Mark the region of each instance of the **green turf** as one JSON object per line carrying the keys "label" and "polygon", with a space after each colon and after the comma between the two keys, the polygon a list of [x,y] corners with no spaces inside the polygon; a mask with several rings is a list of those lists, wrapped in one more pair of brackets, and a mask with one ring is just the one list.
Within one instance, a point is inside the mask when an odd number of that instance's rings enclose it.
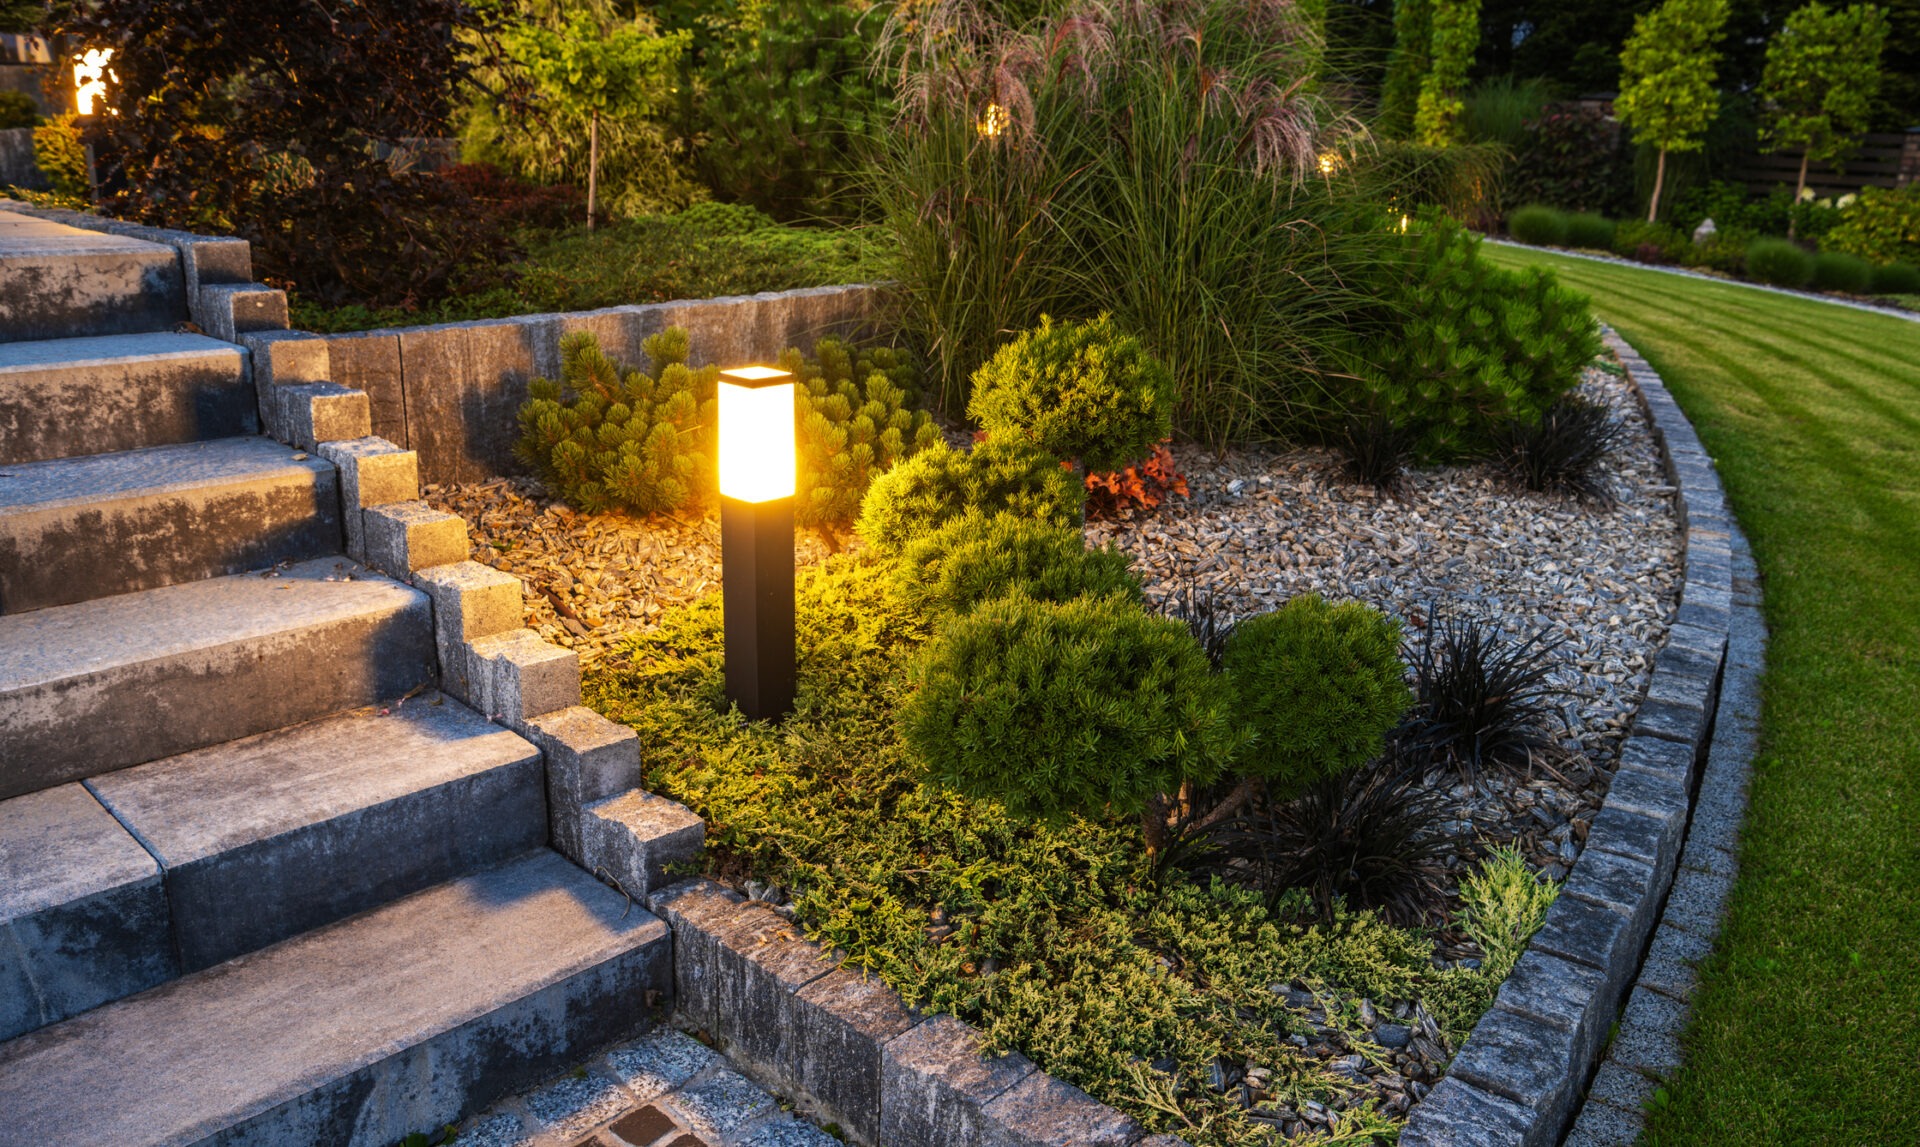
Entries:
{"label": "green turf", "polygon": [[1650,1116],[1650,1144],[1920,1144],[1920,907],[1920,498],[1920,324],[1735,286],[1533,252],[1487,247],[1502,264],[1549,266],[1593,297],[1595,309],[1654,364],[1715,458],[1760,567],[1770,635],[1761,746],[1730,915],[1697,997],[1682,1068]]}

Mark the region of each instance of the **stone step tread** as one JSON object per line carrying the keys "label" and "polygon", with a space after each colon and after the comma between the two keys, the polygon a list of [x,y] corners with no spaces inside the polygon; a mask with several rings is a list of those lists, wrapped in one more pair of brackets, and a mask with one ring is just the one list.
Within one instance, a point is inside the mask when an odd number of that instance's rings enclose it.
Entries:
{"label": "stone step tread", "polygon": [[123,252],[148,250],[173,254],[172,248],[160,243],[74,227],[53,221],[24,216],[13,212],[0,212],[0,260],[18,256],[81,255],[96,252]]}
{"label": "stone step tread", "polygon": [[79,784],[68,784],[0,801],[0,920],[10,921],[130,883],[159,876],[158,867],[149,853]]}
{"label": "stone step tread", "polygon": [[242,347],[200,334],[167,332],[140,333],[0,343],[0,389],[5,387],[7,374],[74,369],[95,370],[139,362],[203,359],[228,360],[237,372],[246,362],[246,351]]}
{"label": "stone step tread", "polygon": [[336,619],[402,609],[423,596],[418,591],[370,572],[343,556],[309,560],[265,573],[239,574],[0,617],[0,699],[11,689],[78,676],[107,667],[162,659],[196,650],[296,635],[306,627]]}
{"label": "stone step tread", "polygon": [[[533,745],[445,696],[432,691],[383,706],[372,706],[125,769],[87,780],[87,786],[167,869],[538,756]],[[486,826],[437,826],[446,832],[483,832]]]}
{"label": "stone step tread", "polygon": [[0,1144],[64,1142],[133,1145],[190,1144],[312,1093],[359,1069],[399,1054],[630,951],[668,941],[665,924],[550,851],[542,850],[172,982],[0,1045]]}
{"label": "stone step tread", "polygon": [[156,497],[192,490],[240,484],[291,480],[311,482],[332,473],[333,464],[260,435],[148,447],[113,453],[13,464],[0,471],[0,517],[17,513],[34,513],[106,502]]}

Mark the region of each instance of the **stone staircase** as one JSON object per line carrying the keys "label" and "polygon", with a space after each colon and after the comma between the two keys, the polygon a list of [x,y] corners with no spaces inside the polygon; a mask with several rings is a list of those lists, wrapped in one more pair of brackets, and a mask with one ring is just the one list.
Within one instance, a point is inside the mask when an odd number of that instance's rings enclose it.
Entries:
{"label": "stone staircase", "polygon": [[635,737],[578,705],[578,661],[524,629],[518,580],[468,560],[464,523],[419,503],[415,455],[371,435],[366,395],[330,382],[325,340],[286,331],[284,295],[251,284],[246,245],[72,215],[0,211],[0,1144],[388,1144],[447,1123],[645,1029],[667,1005],[673,982],[668,928],[640,905],[668,862],[699,849],[699,818],[641,790]]}

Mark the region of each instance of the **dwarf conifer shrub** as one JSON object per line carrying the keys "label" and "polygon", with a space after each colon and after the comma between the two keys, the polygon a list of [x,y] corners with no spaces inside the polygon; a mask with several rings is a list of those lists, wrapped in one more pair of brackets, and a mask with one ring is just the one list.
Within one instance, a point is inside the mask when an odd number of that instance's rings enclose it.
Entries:
{"label": "dwarf conifer shrub", "polygon": [[1515,210],[1508,219],[1509,231],[1516,240],[1532,245],[1559,246],[1568,240],[1569,222],[1567,214],[1553,207],[1538,205],[1529,205]]}
{"label": "dwarf conifer shrub", "polygon": [[1055,457],[1021,440],[988,438],[967,451],[955,450],[941,442],[927,448],[875,480],[862,503],[856,530],[879,554],[897,555],[910,540],[968,512],[1007,513],[1064,527],[1080,525],[1085,492],[1081,481]]}
{"label": "dwarf conifer shrub", "polygon": [[1413,701],[1398,654],[1399,625],[1363,602],[1330,605],[1316,594],[1293,598],[1280,609],[1239,621],[1226,644],[1221,665],[1232,691],[1234,717],[1247,741],[1233,763],[1236,771],[1265,778],[1277,796],[1295,795],[1317,780],[1354,770],[1381,753],[1387,736]]}
{"label": "dwarf conifer shrub", "polygon": [[810,361],[793,347],[780,356],[779,365],[796,376],[796,446],[800,468],[795,504],[796,521],[803,525],[825,525],[853,520],[874,477],[942,439],[926,411],[918,409],[918,370],[903,352],[886,346],[856,351],[838,338],[821,339]]}
{"label": "dwarf conifer shrub", "polygon": [[1763,283],[1792,288],[1807,286],[1813,271],[1813,258],[1806,251],[1791,241],[1777,238],[1760,238],[1748,246],[1746,258],[1746,270],[1751,277]]}
{"label": "dwarf conifer shrub", "polygon": [[1920,269],[1905,263],[1891,263],[1873,267],[1869,286],[1873,293],[1885,295],[1903,295],[1920,294]]}
{"label": "dwarf conifer shrub", "polygon": [[1348,397],[1347,408],[1369,411],[1401,425],[1421,427],[1417,454],[1432,460],[1482,453],[1493,428],[1517,418],[1535,417],[1578,381],[1582,367],[1599,351],[1598,335],[1585,298],[1542,270],[1507,271],[1479,257],[1478,240],[1453,221],[1441,219],[1403,236],[1383,236],[1383,244],[1399,243],[1384,260],[1375,290],[1395,311],[1392,337],[1358,340],[1348,349],[1357,391]]}
{"label": "dwarf conifer shrub", "polygon": [[1134,337],[1121,332],[1108,314],[1089,322],[1056,324],[1043,314],[1040,325],[1005,345],[973,375],[968,414],[992,436],[1017,436],[1060,458],[1076,459],[1092,472],[1113,471],[1146,457],[1170,432],[1174,394],[1172,373]]}
{"label": "dwarf conifer shrub", "polygon": [[1568,215],[1566,245],[1570,247],[1603,250],[1611,249],[1616,228],[1614,223],[1597,214],[1584,212]]}
{"label": "dwarf conifer shrub", "polygon": [[688,368],[689,339],[685,329],[671,328],[648,338],[642,345],[655,367],[653,376],[637,370],[623,372],[604,352],[591,332],[576,332],[561,339],[562,379],[535,379],[518,416],[522,431],[515,453],[534,467],[543,481],[567,502],[592,514],[617,505],[642,513],[677,510],[704,497],[713,486],[712,431],[716,419],[717,367]]}
{"label": "dwarf conifer shrub", "polygon": [[1818,290],[1857,294],[1864,294],[1870,289],[1873,267],[1865,260],[1845,252],[1827,251],[1814,255],[1811,271],[1811,285]]}
{"label": "dwarf conifer shrub", "polygon": [[1227,728],[1224,695],[1198,644],[1179,622],[1148,614],[1121,596],[1043,603],[1018,594],[985,604],[941,628],[912,669],[916,688],[900,711],[902,737],[936,782],[965,795],[1001,801],[1017,817],[1138,812],[1149,796],[1175,789],[1183,778],[1216,774]]}
{"label": "dwarf conifer shrub", "polygon": [[899,597],[923,616],[938,618],[967,613],[980,604],[1018,593],[1035,600],[1061,602],[1082,598],[1118,596],[1138,604],[1142,592],[1125,553],[1109,547],[1088,549],[1079,530],[1009,514],[970,512],[908,543],[895,577]]}

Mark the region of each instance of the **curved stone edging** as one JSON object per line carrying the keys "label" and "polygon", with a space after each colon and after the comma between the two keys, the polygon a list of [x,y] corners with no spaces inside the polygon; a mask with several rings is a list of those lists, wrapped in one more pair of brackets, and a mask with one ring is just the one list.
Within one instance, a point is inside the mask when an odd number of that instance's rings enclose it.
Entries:
{"label": "curved stone edging", "polygon": [[[1711,929],[1732,874],[1732,850],[1744,801],[1744,778],[1729,765],[1708,770],[1714,787],[1693,798],[1714,737],[1735,614],[1733,565],[1736,540],[1745,551],[1713,465],[1691,425],[1646,361],[1611,330],[1605,344],[1618,354],[1639,394],[1663,453],[1685,532],[1685,574],[1680,611],[1661,652],[1604,805],[1592,821],[1586,845],[1543,924],[1442,1080],[1413,1112],[1400,1138],[1401,1147],[1548,1147],[1559,1142],[1610,1042],[1623,1001],[1633,992],[1627,1021],[1657,1021],[1664,997],[1646,973],[1684,972],[1686,951],[1699,949],[1701,926]],[[1690,901],[1693,867],[1676,883],[1684,845],[1687,865],[1710,864],[1722,891],[1711,907]],[[1744,647],[1736,666],[1743,698],[1749,705],[1757,665]],[[1667,944],[1643,973],[1641,964],[1657,925]],[[1679,911],[1708,912],[1690,926],[1661,916]],[[1678,1021],[1666,1016],[1669,1042]]]}

